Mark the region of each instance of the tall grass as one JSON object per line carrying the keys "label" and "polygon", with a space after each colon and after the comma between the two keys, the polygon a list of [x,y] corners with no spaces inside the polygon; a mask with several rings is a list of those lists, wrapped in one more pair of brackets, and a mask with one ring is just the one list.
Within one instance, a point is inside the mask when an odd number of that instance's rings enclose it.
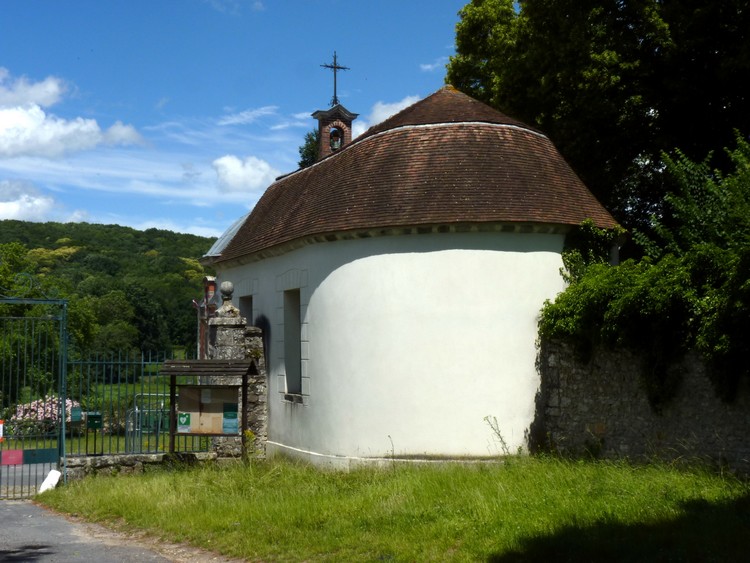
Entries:
{"label": "tall grass", "polygon": [[633,466],[623,463],[566,461],[548,458],[512,458],[503,464],[404,466],[387,469],[362,469],[347,473],[325,472],[287,460],[156,472],[138,476],[98,477],[76,482],[37,497],[44,504],[97,521],[146,530],[167,540],[192,543],[233,557],[266,561],[428,561],[603,560],[626,561],[657,560],[742,560],[750,547],[750,484],[700,470],[681,470],[666,466]]}

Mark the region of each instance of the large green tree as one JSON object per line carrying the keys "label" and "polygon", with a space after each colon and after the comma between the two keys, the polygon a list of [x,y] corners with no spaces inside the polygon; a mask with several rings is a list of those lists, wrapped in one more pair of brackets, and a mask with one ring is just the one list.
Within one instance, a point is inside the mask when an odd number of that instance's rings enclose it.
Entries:
{"label": "large green tree", "polygon": [[[750,112],[746,111],[746,91],[744,84],[750,74],[750,3],[745,0],[529,0],[515,3],[509,0],[474,0],[462,8],[456,30],[456,54],[449,63],[447,81],[462,90],[546,132],[594,194],[627,226],[643,226],[654,212],[659,213],[667,189],[661,155],[678,147],[690,158],[699,160],[712,148],[731,145],[735,129],[750,132]],[[721,167],[729,162],[718,160],[715,164]]]}

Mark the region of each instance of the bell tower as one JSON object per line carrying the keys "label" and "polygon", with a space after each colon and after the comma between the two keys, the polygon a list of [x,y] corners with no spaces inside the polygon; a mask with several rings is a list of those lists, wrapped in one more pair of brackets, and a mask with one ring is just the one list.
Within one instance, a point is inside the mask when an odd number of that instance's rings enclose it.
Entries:
{"label": "bell tower", "polygon": [[312,117],[318,120],[319,146],[318,158],[319,160],[336,152],[352,141],[352,122],[359,115],[351,112],[341,105],[337,96],[337,71],[350,69],[347,67],[338,65],[336,52],[334,52],[332,64],[320,65],[333,71],[334,79],[334,91],[330,109],[326,110],[319,110],[313,113]]}

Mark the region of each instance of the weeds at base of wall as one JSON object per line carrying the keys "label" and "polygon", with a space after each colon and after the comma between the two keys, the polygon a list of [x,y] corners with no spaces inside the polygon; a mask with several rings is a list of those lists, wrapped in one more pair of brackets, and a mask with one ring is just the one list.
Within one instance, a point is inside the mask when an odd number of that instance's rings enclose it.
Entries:
{"label": "weeds at base of wall", "polygon": [[256,457],[257,457],[256,450],[256,442],[257,436],[252,430],[248,429],[243,432],[244,442],[243,460],[248,461]]}
{"label": "weeds at base of wall", "polygon": [[601,459],[603,451],[604,451],[605,443],[603,438],[594,434],[594,433],[587,429],[589,436],[584,440],[583,447],[584,454],[594,460]]}
{"label": "weeds at base of wall", "polygon": [[392,469],[395,469],[396,467],[395,449],[393,441],[391,435],[387,435],[391,445],[390,453],[390,456],[392,464]]}
{"label": "weeds at base of wall", "polygon": [[[499,425],[496,417],[487,415],[483,420],[487,423],[491,430],[493,439],[500,447],[501,455],[508,456],[512,455],[499,427]],[[521,454],[523,449],[519,446],[517,454]]]}

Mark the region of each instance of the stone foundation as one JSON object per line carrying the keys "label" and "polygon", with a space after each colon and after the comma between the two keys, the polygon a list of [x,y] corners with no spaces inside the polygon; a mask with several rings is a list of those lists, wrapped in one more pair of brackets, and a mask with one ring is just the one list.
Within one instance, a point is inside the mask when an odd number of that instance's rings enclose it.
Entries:
{"label": "stone foundation", "polygon": [[67,480],[74,481],[92,475],[139,474],[170,464],[192,464],[218,461],[217,454],[213,452],[196,452],[192,453],[183,453],[171,455],[167,453],[151,454],[132,454],[68,457],[66,461],[67,465]]}

